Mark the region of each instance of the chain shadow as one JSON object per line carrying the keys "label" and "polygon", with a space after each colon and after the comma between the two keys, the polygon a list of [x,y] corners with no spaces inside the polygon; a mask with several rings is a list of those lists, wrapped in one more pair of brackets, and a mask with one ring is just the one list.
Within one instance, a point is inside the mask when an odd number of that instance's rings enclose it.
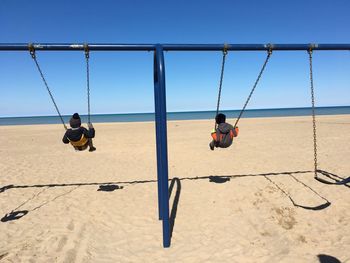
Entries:
{"label": "chain shadow", "polygon": [[[293,174],[308,173],[313,172],[311,171],[296,171],[294,172],[271,173],[256,174],[252,175],[234,175],[216,176],[212,176],[204,177],[209,179],[209,182],[218,183],[224,183],[230,181],[231,178],[241,177],[252,176],[262,176],[266,179],[271,183],[285,195],[287,196],[293,205],[293,206],[301,208],[308,210],[319,211],[317,210],[322,210],[330,206],[332,204],[327,199],[319,194],[319,193],[309,186],[295,177]],[[272,175],[288,175],[294,179],[297,182],[301,184],[305,187],[309,189],[323,200],[326,202],[316,206],[308,206],[299,204],[293,199],[289,193],[284,190],[275,182],[269,178],[267,177]],[[192,178],[185,178],[188,179],[192,180]],[[197,179],[202,179],[203,177],[199,178]],[[193,178],[196,179],[198,178]]]}
{"label": "chain shadow", "polygon": [[55,196],[53,199],[44,201],[43,203],[29,210],[17,210],[22,207],[29,202],[37,197],[41,194],[46,190],[49,188],[45,188],[39,192],[34,194],[33,196],[29,198],[24,202],[20,205],[18,206],[10,212],[6,214],[5,215],[4,217],[0,219],[1,222],[5,223],[9,221],[12,221],[17,220],[28,214],[30,212],[37,210],[51,202],[52,202],[61,197],[65,195],[67,195],[77,189],[80,186],[77,186],[72,189],[67,191],[62,194]]}
{"label": "chain shadow", "polygon": [[169,220],[170,226],[170,239],[172,236],[175,223],[175,219],[176,217],[179,200],[180,196],[181,188],[181,182],[179,178],[176,177],[172,179],[169,187],[169,201],[172,194],[175,183],[176,183],[176,190],[174,199],[171,211]]}
{"label": "chain shadow", "polygon": [[276,172],[265,173],[255,174],[245,174],[225,175],[216,175],[204,176],[188,177],[180,178],[180,180],[203,180],[209,179],[210,182],[217,183],[224,183],[230,181],[230,179],[248,177],[257,177],[272,176],[277,175],[275,176],[281,175],[300,174],[310,173],[314,171],[308,170],[304,170],[306,171],[296,171]]}
{"label": "chain shadow", "polygon": [[[11,189],[15,189],[36,188],[41,188],[46,187],[50,188],[59,187],[83,186],[99,186],[100,191],[105,191],[107,185],[115,185],[119,187],[115,189],[122,189],[123,187],[117,185],[120,184],[131,184],[129,185],[136,184],[151,183],[155,183],[158,181],[156,180],[137,180],[135,181],[129,181],[109,182],[98,182],[78,183],[72,183],[52,184],[44,184],[24,185],[14,185],[12,184],[4,186],[0,188],[0,193],[4,192]],[[102,190],[101,188],[102,185]]]}
{"label": "chain shadow", "polygon": [[323,179],[324,178],[316,177],[315,179],[325,184],[334,185],[343,185],[349,188],[350,188],[350,184],[349,186],[350,181],[350,177],[346,178],[341,177],[335,174],[331,173],[327,171],[321,170],[317,170],[317,174],[318,173],[324,176],[329,179],[330,180],[327,180]]}
{"label": "chain shadow", "polygon": [[296,178],[291,174],[289,175],[296,181],[301,184],[305,187],[309,189],[318,196],[325,201],[325,202],[317,206],[309,206],[303,205],[296,203],[289,193],[284,190],[275,182],[266,176],[264,176],[268,181],[275,185],[275,187],[279,189],[283,194],[287,196],[293,205],[293,206],[309,210],[317,211],[322,210],[330,206],[332,204],[326,198],[322,196],[312,188],[299,180]]}

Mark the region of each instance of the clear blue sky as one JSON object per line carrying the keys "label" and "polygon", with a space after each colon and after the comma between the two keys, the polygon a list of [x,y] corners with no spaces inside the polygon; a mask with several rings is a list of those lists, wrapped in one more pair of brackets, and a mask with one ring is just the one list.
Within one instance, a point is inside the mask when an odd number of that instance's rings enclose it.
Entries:
{"label": "clear blue sky", "polygon": [[[319,43],[350,43],[350,0],[321,1],[317,0],[269,1],[230,0],[220,1],[183,1],[123,0],[115,1],[37,1],[1,0],[0,7],[1,43],[59,43],[103,43]],[[152,52],[92,52],[91,57],[92,112],[99,113],[149,112],[154,110],[153,97]],[[211,110],[215,108],[221,60],[221,52],[167,52],[166,57],[167,105],[168,111]],[[55,111],[28,52],[0,52],[0,116],[54,115]],[[310,97],[308,73],[308,55],[304,52],[276,52],[273,55],[249,108],[301,107],[310,105]],[[83,52],[38,52],[38,57],[62,113],[86,112],[85,68]],[[350,105],[350,52],[320,52],[314,52],[314,69],[317,106]],[[266,54],[262,52],[229,52],[223,90],[222,109],[236,109],[241,107],[254,81]]]}

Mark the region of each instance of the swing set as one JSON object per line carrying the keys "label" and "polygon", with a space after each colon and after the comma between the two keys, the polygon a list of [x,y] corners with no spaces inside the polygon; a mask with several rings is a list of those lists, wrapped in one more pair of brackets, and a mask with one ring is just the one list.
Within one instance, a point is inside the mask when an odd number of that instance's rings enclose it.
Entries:
{"label": "swing set", "polygon": [[[163,247],[170,247],[169,200],[167,142],[166,92],[165,75],[164,51],[221,51],[223,52],[216,110],[216,115],[219,113],[226,58],[228,51],[267,51],[267,56],[248,96],[234,124],[234,129],[237,126],[262,76],[271,56],[273,51],[307,51],[309,56],[309,69],[312,113],[313,135],[314,163],[314,178],[320,182],[327,184],[339,185],[343,185],[350,182],[350,178],[343,179],[337,176],[322,170],[318,169],[317,152],[317,137],[313,72],[312,66],[313,62],[313,51],[317,50],[345,50],[350,51],[350,44],[28,44],[0,44],[0,51],[29,51],[34,61],[38,71],[53,103],[59,117],[66,131],[67,127],[58,108],[51,91],[37,60],[36,51],[66,51],[70,50],[77,51],[84,51],[86,63],[87,106],[88,120],[88,124],[90,124],[90,102],[89,63],[90,51],[150,51],[154,52],[154,85],[156,136],[157,168],[158,190],[158,203],[159,219],[162,220],[163,228]],[[329,178],[324,180],[321,176]]]}

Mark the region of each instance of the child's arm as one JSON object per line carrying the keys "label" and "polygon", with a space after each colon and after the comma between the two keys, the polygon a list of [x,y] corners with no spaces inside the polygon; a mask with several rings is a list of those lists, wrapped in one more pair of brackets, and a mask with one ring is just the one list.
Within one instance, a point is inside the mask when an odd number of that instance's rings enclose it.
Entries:
{"label": "child's arm", "polygon": [[218,140],[217,137],[217,130],[215,129],[213,129],[211,133],[211,137],[213,138],[213,141],[217,141]]}
{"label": "child's arm", "polygon": [[67,131],[64,135],[62,140],[64,144],[68,144],[69,142],[67,135]]}
{"label": "child's arm", "polygon": [[95,136],[95,130],[92,125],[93,124],[89,125],[89,130],[85,129],[87,128],[82,127],[84,136],[87,138],[94,138]]}
{"label": "child's arm", "polygon": [[239,128],[237,127],[233,128],[235,127],[231,127],[230,130],[230,136],[232,141],[233,139],[233,138],[238,136],[239,130]]}

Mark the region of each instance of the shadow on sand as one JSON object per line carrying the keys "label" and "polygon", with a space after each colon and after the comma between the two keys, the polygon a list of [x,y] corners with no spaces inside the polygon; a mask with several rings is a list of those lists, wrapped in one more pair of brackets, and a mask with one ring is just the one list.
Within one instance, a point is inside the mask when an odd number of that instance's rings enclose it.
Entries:
{"label": "shadow on sand", "polygon": [[[208,176],[176,178],[170,179],[169,194],[169,199],[175,185],[176,183],[176,191],[174,201],[170,215],[171,229],[173,229],[181,190],[181,180],[209,180],[209,182],[221,184],[229,181],[233,178],[252,177],[263,177],[273,184],[290,199],[291,203],[296,207],[315,211],[324,209],[331,205],[331,203],[309,186],[297,179],[294,175],[310,173],[314,171],[290,171],[286,172],[281,172],[254,174],[246,174],[226,175],[220,176],[214,175]],[[30,198],[11,212],[5,215],[1,220],[1,222],[7,222],[12,220],[16,220],[21,218],[29,212],[38,209],[61,196],[65,195],[82,186],[98,186],[98,191],[110,192],[125,188],[118,185],[132,185],[150,183],[157,183],[157,180],[138,180],[134,181],[103,182],[70,183],[54,184],[13,185],[15,184],[6,185],[0,188],[0,193],[13,189],[38,188],[44,188],[44,189]],[[297,204],[288,192],[284,190],[270,178],[273,176],[285,176],[283,175],[290,176],[299,183],[311,190],[315,194],[326,202],[314,207]],[[72,187],[75,186],[75,188],[64,193],[50,200],[46,201],[42,204],[31,210],[21,210],[15,211],[26,203],[46,190],[50,188],[63,187]],[[329,172],[321,171],[333,178],[336,177],[341,180],[345,179]]]}
{"label": "shadow on sand", "polygon": [[96,190],[98,191],[100,191],[111,192],[119,189],[123,189],[123,186],[119,186],[114,184],[109,184],[105,185],[100,185],[98,189]]}
{"label": "shadow on sand", "polygon": [[209,182],[218,183],[224,183],[230,181],[230,178],[229,177],[217,176],[209,176]]}
{"label": "shadow on sand", "polygon": [[[50,188],[57,187],[85,186],[99,186],[114,185],[129,185],[151,183],[157,183],[157,180],[138,180],[134,181],[124,181],[102,182],[66,183],[56,184],[45,184],[23,185],[14,185],[12,184],[0,187],[0,193],[13,189],[36,188],[41,188],[46,187]],[[202,176],[178,178],[180,181],[185,180],[208,180],[215,183],[224,183],[234,178],[249,177],[264,177],[290,175],[310,173],[314,171],[289,171],[287,172],[281,172],[254,174],[245,174],[227,175],[223,175],[217,176],[219,175]],[[171,181],[171,179],[168,180]]]}
{"label": "shadow on sand", "polygon": [[[317,170],[317,172],[318,176],[315,179],[325,184],[334,185],[343,185],[349,188],[350,188],[350,177],[346,178],[343,178],[335,174],[322,170]],[[323,178],[319,176],[319,174],[326,178],[328,179],[323,179]]]}
{"label": "shadow on sand", "polygon": [[6,214],[5,215],[0,221],[4,223],[10,221],[18,220],[28,214],[29,212],[37,210],[61,197],[67,195],[77,189],[80,186],[77,186],[63,193],[56,196],[50,200],[45,201],[41,204],[30,210],[18,210],[26,204],[40,195],[46,190],[49,188],[45,188],[38,192],[34,194],[34,195],[18,206],[10,212]]}
{"label": "shadow on sand", "polygon": [[[309,210],[318,211],[318,210],[322,210],[330,206],[332,204],[326,198],[322,196],[316,191],[312,188],[303,182],[296,178],[293,174],[308,173],[313,172],[311,171],[297,171],[293,172],[271,173],[262,174],[250,175],[238,175],[216,176],[210,176],[208,177],[210,182],[217,183],[224,183],[230,181],[231,178],[239,177],[252,176],[262,176],[266,179],[271,183],[285,195],[287,196],[293,205],[293,206]],[[319,197],[325,202],[319,205],[315,206],[308,206],[299,204],[295,202],[295,201],[288,192],[284,190],[275,182],[271,179],[268,177],[272,175],[288,175],[294,179],[294,180],[310,190]],[[190,179],[192,178],[188,178],[186,179]]]}
{"label": "shadow on sand", "polygon": [[180,196],[181,188],[181,183],[180,179],[175,177],[175,178],[172,179],[169,188],[169,201],[172,194],[175,183],[176,183],[176,190],[174,199],[171,211],[169,220],[170,224],[170,239],[172,236],[173,230],[174,228],[178,205]]}
{"label": "shadow on sand", "polygon": [[1,217],[1,222],[6,222],[20,219],[21,218],[26,215],[29,211],[27,210],[22,210],[18,211],[13,211],[7,214],[2,218]]}
{"label": "shadow on sand", "polygon": [[341,263],[341,261],[336,258],[335,257],[323,254],[321,254],[317,255],[318,258],[320,263]]}

